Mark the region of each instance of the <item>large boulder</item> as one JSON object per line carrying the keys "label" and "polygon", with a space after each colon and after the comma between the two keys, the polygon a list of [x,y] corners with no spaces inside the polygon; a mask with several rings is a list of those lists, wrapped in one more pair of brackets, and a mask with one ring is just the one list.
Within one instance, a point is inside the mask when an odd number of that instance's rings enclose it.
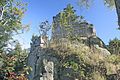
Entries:
{"label": "large boulder", "polygon": [[111,54],[107,49],[97,46],[99,45],[95,45],[93,46],[97,49],[95,50],[98,50],[99,53],[105,56],[107,56]]}

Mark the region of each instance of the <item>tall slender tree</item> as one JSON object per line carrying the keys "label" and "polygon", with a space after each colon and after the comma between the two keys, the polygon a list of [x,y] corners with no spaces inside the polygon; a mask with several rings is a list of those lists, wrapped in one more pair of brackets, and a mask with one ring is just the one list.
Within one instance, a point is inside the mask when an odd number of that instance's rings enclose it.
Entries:
{"label": "tall slender tree", "polygon": [[44,42],[45,47],[48,47],[49,45],[48,40],[48,36],[49,38],[48,32],[51,28],[51,26],[48,21],[43,21],[45,22],[41,22],[40,26],[39,24],[41,38],[45,41]]}
{"label": "tall slender tree", "polygon": [[68,4],[66,8],[63,8],[65,9],[61,12],[60,13],[60,22],[61,26],[71,26],[75,23],[78,18],[78,16],[74,13],[77,11],[74,10],[72,5],[70,4]]}
{"label": "tall slender tree", "polygon": [[9,45],[9,40],[11,40],[13,35],[15,34],[13,33],[18,33],[23,27],[22,23],[21,21],[26,10],[26,6],[27,4],[21,0],[0,0],[0,49],[3,50],[3,48],[7,46],[8,43]]}

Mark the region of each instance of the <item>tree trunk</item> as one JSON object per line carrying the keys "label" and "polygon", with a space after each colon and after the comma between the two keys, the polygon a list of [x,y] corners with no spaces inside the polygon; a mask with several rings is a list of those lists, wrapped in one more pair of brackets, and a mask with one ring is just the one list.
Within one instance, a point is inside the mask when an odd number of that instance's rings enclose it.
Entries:
{"label": "tree trunk", "polygon": [[119,28],[120,30],[120,0],[113,0],[115,1],[115,5],[118,18],[118,22]]}

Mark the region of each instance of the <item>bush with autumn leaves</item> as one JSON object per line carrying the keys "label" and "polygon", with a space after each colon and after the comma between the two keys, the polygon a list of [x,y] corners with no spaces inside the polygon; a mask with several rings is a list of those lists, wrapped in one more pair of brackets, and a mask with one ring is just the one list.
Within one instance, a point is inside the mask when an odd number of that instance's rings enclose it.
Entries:
{"label": "bush with autumn leaves", "polygon": [[5,53],[1,52],[0,55],[0,80],[27,80],[26,76],[28,73],[29,68],[30,67],[26,66],[26,62],[28,54],[28,50],[26,50],[24,49],[23,51],[19,43],[18,42],[15,46],[15,48],[10,51],[8,52],[10,53]]}

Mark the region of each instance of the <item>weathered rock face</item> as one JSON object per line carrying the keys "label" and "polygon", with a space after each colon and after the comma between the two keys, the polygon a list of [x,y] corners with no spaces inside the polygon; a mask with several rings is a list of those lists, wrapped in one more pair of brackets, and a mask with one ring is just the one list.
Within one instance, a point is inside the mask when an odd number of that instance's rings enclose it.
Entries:
{"label": "weathered rock face", "polygon": [[35,49],[39,51],[34,51],[29,54],[28,61],[28,66],[31,66],[32,70],[30,73],[29,77],[28,75],[29,79],[30,80],[54,80],[53,77],[55,69],[54,67],[55,63],[56,65],[57,59],[53,57],[49,57],[47,53],[45,53],[42,49],[39,53],[40,48]]}
{"label": "weathered rock face", "polygon": [[[73,68],[77,68],[81,71],[80,67],[82,66],[78,57],[75,56],[77,56],[82,55],[78,53],[83,53],[88,54],[88,56],[84,56],[87,58],[85,59],[89,58],[90,53],[92,53],[92,52],[88,52],[92,49],[93,52],[97,51],[97,53],[102,54],[102,56],[106,56],[110,55],[110,53],[105,47],[105,45],[103,41],[98,37],[97,37],[95,32],[93,28],[89,27],[89,24],[87,23],[81,23],[81,26],[76,27],[75,25],[74,28],[74,32],[73,30],[74,35],[80,35],[78,36],[80,39],[80,43],[78,39],[78,41],[73,41],[71,42],[66,36],[68,32],[63,28],[59,27],[59,26],[53,31],[52,40],[50,43],[54,43],[54,44],[59,46],[61,47],[58,47],[62,49],[55,50],[55,51],[50,49],[54,49],[52,48],[48,49],[47,42],[47,37],[33,36],[31,46],[30,52],[28,58],[28,67],[29,65],[32,69],[32,70],[28,76],[28,79],[31,80],[87,80],[82,76],[81,76],[80,72]],[[64,59],[66,54],[70,56],[68,59],[71,58],[75,57],[74,59],[75,60],[67,60],[65,61],[60,59],[63,59]],[[64,46],[66,46],[68,50],[65,50],[65,49],[62,44],[66,44]],[[83,45],[81,44],[84,44],[83,47],[79,47]],[[69,49],[71,49],[71,52],[69,52]],[[57,43],[57,45],[55,42],[56,39]],[[74,57],[74,53],[76,53],[76,54]],[[56,57],[56,53],[58,57]],[[69,43],[70,41],[70,45]],[[62,46],[60,46],[61,44]],[[56,50],[57,52],[55,52]],[[61,57],[62,54],[62,58]],[[80,64],[81,66],[79,66]],[[43,38],[45,39],[42,39]],[[88,48],[85,48],[86,47]]]}
{"label": "weathered rock face", "polygon": [[65,26],[61,26],[59,20],[56,19],[59,19],[60,14],[57,14],[53,19],[53,24],[55,24],[52,29],[52,38],[51,38],[53,42],[59,43],[59,42],[63,43],[62,42],[64,43],[64,41],[60,41],[64,38],[64,39],[69,37],[68,36],[68,35],[72,35],[73,37],[77,37],[76,36],[81,39],[82,42],[88,46],[91,47],[95,45],[98,45],[99,47],[106,48],[106,46],[102,40],[98,37],[97,37],[95,29],[91,26],[93,24],[90,24],[87,22],[74,23],[74,25],[73,26],[69,26],[69,28],[72,28],[71,33],[68,29],[67,30]]}
{"label": "weathered rock face", "polygon": [[56,71],[54,67],[55,67],[55,64],[57,64],[57,59],[55,57],[51,57],[50,54],[52,53],[45,52],[48,50],[41,47],[39,42],[41,41],[39,41],[40,39],[41,38],[36,36],[35,38],[33,37],[35,39],[32,39],[31,48],[28,58],[28,67],[29,65],[32,69],[32,70],[28,76],[28,79],[31,80],[54,80],[55,76],[54,78],[52,77],[56,74],[55,70]]}
{"label": "weathered rock face", "polygon": [[[31,48],[28,58],[28,67],[29,65],[32,69],[32,70],[28,76],[28,79],[31,80],[78,80],[83,78],[79,76],[68,76],[71,75],[79,75],[79,72],[78,72],[71,67],[67,66],[65,69],[64,65],[60,66],[61,62],[66,63],[64,64],[69,64],[65,62],[67,61],[61,60],[62,59],[64,59],[64,56],[61,58],[60,57],[58,54],[56,57],[55,53],[57,53],[53,50],[50,51],[50,49],[43,47],[41,47],[39,42],[41,41],[37,40],[39,39],[39,37],[35,37],[35,41],[34,39],[32,39],[33,42],[31,44]],[[77,56],[77,55],[72,54],[74,55],[70,55],[67,57],[66,58],[68,62],[70,61],[74,61],[75,59],[75,62],[70,62],[70,66],[72,63],[72,66],[81,65],[79,60]],[[96,44],[94,43],[93,47],[101,52],[98,53],[105,55],[106,57],[106,55],[110,55],[109,51],[108,51],[104,48],[103,48],[98,45],[97,46],[97,41],[96,39]],[[71,46],[73,46],[77,48],[78,45],[79,47],[81,43],[75,42],[75,43],[73,42]],[[89,40],[92,40],[88,42],[90,42],[95,41],[91,39]],[[65,52],[65,50],[60,50],[63,52]],[[67,44],[68,41],[67,40],[65,44]],[[37,43],[36,40],[39,41]],[[74,59],[74,60],[72,59],[73,57]],[[98,42],[99,44],[99,39]],[[85,47],[87,46],[82,46]],[[69,54],[71,54],[70,52]],[[89,50],[89,47],[88,48]],[[82,52],[82,49],[81,50]],[[70,75],[67,75],[68,74]]]}
{"label": "weathered rock face", "polygon": [[[82,23],[78,26],[73,26],[74,28],[72,31],[73,35],[78,35],[80,37],[90,37],[94,35],[96,35],[95,30],[91,27],[88,26],[91,24],[86,23]],[[64,28],[66,27],[62,27],[59,26],[55,27],[55,28],[52,33],[52,39],[55,39],[66,38],[66,37],[69,33],[69,31]]]}
{"label": "weathered rock face", "polygon": [[[70,72],[72,76],[74,74],[71,72],[75,71],[73,69],[69,67],[64,69],[63,70],[58,68],[58,66],[61,61],[62,60],[58,59],[59,58],[53,55],[55,54],[52,54],[56,52],[52,51],[48,51],[49,49],[43,45],[46,45],[40,41],[42,40],[40,39],[42,38],[35,36],[32,40],[30,52],[28,58],[28,67],[29,65],[32,69],[32,70],[28,76],[28,79],[31,80],[75,80],[78,78],[74,77],[64,76]],[[107,49],[106,50],[104,46],[105,46],[101,39],[100,39],[96,36],[92,36],[88,38],[86,37],[83,38],[82,36],[83,43],[84,43],[89,47],[92,49],[94,49],[98,51],[99,51],[100,54],[104,54],[102,55],[105,56],[110,55],[110,53]],[[76,46],[77,49],[77,46],[80,46],[80,43],[78,42],[73,43],[75,42],[73,42],[71,46]],[[66,44],[68,43],[68,40],[64,38],[63,39],[65,40],[61,40],[65,43],[63,44]],[[75,74],[78,75],[80,74],[78,73]],[[42,45],[41,47],[41,42],[42,44]],[[78,76],[76,77],[80,78]],[[63,49],[62,51],[64,51]],[[59,57],[60,58],[60,55]]]}
{"label": "weathered rock face", "polygon": [[98,46],[99,45],[94,45],[94,46],[99,52],[101,54],[105,56],[112,54],[106,49]]}

